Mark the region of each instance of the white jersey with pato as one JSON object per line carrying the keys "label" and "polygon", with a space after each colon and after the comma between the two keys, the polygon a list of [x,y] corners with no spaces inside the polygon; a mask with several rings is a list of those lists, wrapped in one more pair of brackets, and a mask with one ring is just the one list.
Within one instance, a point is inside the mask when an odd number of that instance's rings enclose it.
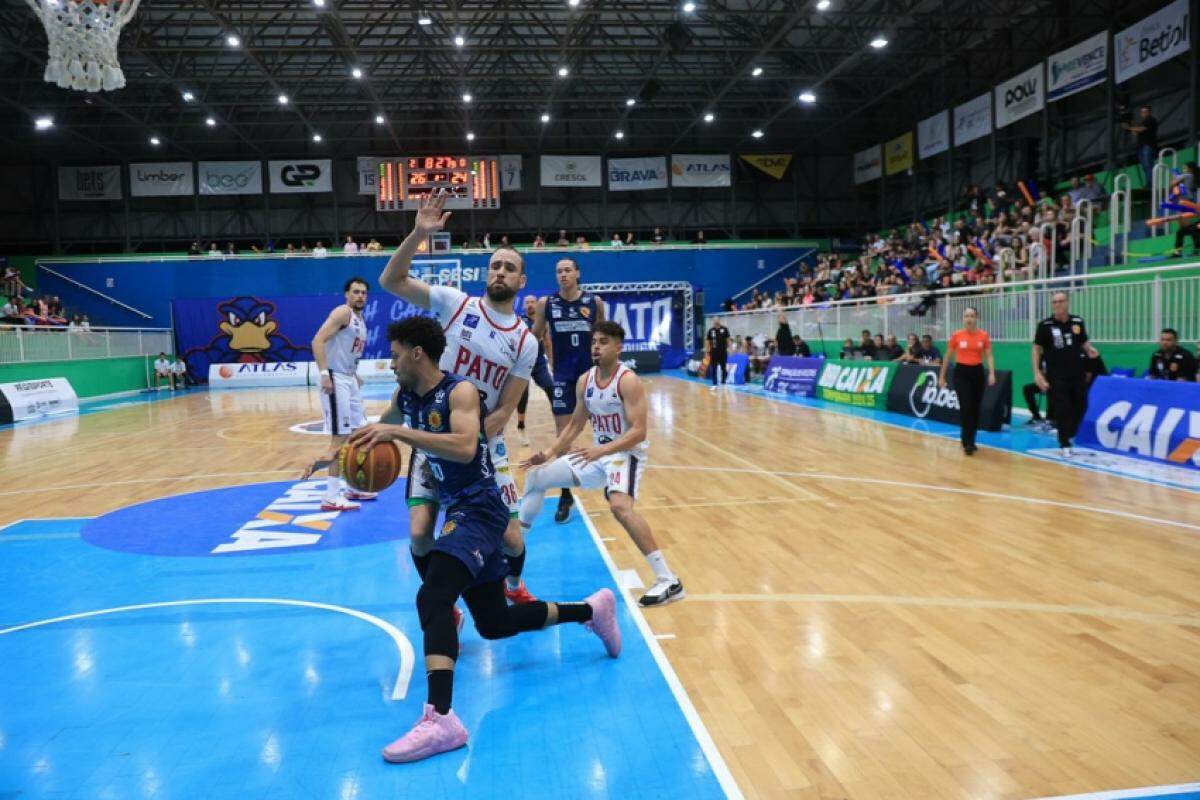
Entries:
{"label": "white jersey with pato", "polygon": [[363,317],[352,310],[350,323],[336,332],[325,344],[327,369],[335,373],[355,375],[357,371],[357,365],[363,354],[367,340],[367,328]]}
{"label": "white jersey with pato", "polygon": [[[606,383],[600,380],[598,367],[593,367],[585,374],[584,401],[593,431],[593,445],[605,445],[620,438],[631,428],[621,391],[621,383],[625,373],[633,373],[620,363],[616,370]],[[644,440],[630,449],[619,452],[580,467],[571,466],[582,488],[589,489],[604,488],[606,496],[611,492],[623,492],[635,498],[645,467],[648,442]]]}
{"label": "white jersey with pato", "polygon": [[330,393],[321,392],[325,432],[335,436],[345,436],[366,424],[360,388],[357,377],[357,365],[364,351],[367,339],[367,328],[362,316],[351,311],[351,322],[336,332],[325,344],[327,371],[331,378],[334,390]]}

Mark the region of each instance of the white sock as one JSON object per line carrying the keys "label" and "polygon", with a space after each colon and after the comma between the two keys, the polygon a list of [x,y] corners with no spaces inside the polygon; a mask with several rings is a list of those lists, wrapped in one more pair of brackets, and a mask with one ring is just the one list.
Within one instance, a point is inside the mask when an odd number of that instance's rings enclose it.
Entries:
{"label": "white sock", "polygon": [[326,501],[332,501],[337,499],[340,495],[342,483],[340,476],[330,475],[327,480],[326,487],[323,499]]}
{"label": "white sock", "polygon": [[657,581],[669,581],[673,582],[677,579],[668,566],[665,557],[659,549],[646,555],[645,558],[652,569]]}

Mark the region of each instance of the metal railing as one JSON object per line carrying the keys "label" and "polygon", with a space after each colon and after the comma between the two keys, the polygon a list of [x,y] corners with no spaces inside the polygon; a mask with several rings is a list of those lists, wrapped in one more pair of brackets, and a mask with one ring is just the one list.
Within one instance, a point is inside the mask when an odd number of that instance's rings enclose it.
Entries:
{"label": "metal railing", "polygon": [[156,355],[160,353],[174,354],[173,332],[169,329],[108,328],[70,329],[62,327],[49,327],[1,325],[0,330],[0,364],[127,357]]}
{"label": "metal railing", "polygon": [[1015,250],[1010,247],[1005,247],[1000,249],[996,259],[996,278],[998,284],[1004,284],[1006,274],[1010,275],[1016,269],[1017,263]]}
{"label": "metal railing", "polygon": [[[1109,208],[1110,213],[1109,222],[1110,227],[1109,246],[1109,266],[1116,266],[1120,255],[1119,263],[1123,264],[1127,262],[1129,234],[1132,226],[1132,217],[1131,182],[1128,174],[1120,173],[1114,179]],[[1117,245],[1119,239],[1121,244],[1119,251]]]}
{"label": "metal railing", "polygon": [[[1151,181],[1151,217],[1159,216],[1161,204],[1169,199],[1169,194],[1174,170],[1178,165],[1178,154],[1175,148],[1167,147],[1160,150],[1156,161],[1152,168]],[[1165,235],[1169,230],[1166,224],[1151,226],[1151,231],[1153,236]]]}
{"label": "metal railing", "polygon": [[1200,268],[1200,262],[1176,266],[1136,269],[1122,272],[1117,282],[1114,275],[1080,275],[986,286],[975,286],[807,306],[716,314],[734,335],[774,335],[780,313],[785,313],[792,330],[806,339],[839,341],[849,338],[857,342],[862,330],[896,336],[902,342],[909,332],[945,340],[962,325],[962,312],[969,306],[978,309],[981,325],[995,342],[1031,342],[1037,322],[1050,314],[1050,298],[1055,292],[1069,289],[1071,312],[1085,318],[1091,338],[1101,342],[1154,342],[1164,326],[1178,330],[1181,343],[1200,340],[1200,276],[1178,274]]}
{"label": "metal railing", "polygon": [[[1039,225],[1039,236],[1043,243],[1043,258],[1034,277],[1041,279],[1053,277],[1057,269],[1057,224],[1046,222]],[[1048,247],[1044,244],[1047,240],[1049,243]]]}
{"label": "metal railing", "polygon": [[1072,219],[1070,229],[1070,270],[1072,274],[1084,272],[1093,254],[1093,236],[1094,206],[1090,200],[1084,199],[1078,202],[1076,208],[1076,216]]}

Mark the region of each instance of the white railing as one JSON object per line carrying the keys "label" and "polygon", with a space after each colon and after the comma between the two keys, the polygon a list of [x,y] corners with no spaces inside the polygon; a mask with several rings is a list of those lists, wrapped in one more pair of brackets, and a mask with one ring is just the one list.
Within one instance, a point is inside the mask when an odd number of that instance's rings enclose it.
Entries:
{"label": "white railing", "polygon": [[1043,243],[1049,241],[1048,248],[1044,244],[1043,259],[1037,271],[1034,275],[1040,279],[1053,277],[1057,268],[1057,226],[1053,223],[1046,222],[1039,225],[1039,236]]}
{"label": "white railing", "polygon": [[0,329],[0,364],[51,361],[94,359],[157,355],[161,352],[171,355],[175,351],[171,329],[100,328],[68,330],[62,327],[43,327],[2,325]]}
{"label": "white railing", "polygon": [[[1159,217],[1161,210],[1161,204],[1169,199],[1169,193],[1172,181],[1173,171],[1178,166],[1178,154],[1175,148],[1166,147],[1160,150],[1156,161],[1152,168],[1151,183],[1151,217]],[[1152,235],[1156,236],[1168,233],[1169,226],[1164,225],[1151,226]]]}
{"label": "white railing", "polygon": [[1006,274],[1011,275],[1016,268],[1017,264],[1015,250],[1010,247],[1005,247],[1000,249],[996,259],[996,275],[997,283],[1004,284]]}
{"label": "white railing", "polygon": [[[1031,341],[1037,322],[1050,314],[1050,296],[1057,291],[1069,290],[1071,312],[1084,318],[1091,337],[1100,342],[1153,342],[1163,327],[1176,328],[1183,343],[1200,340],[1200,276],[1179,274],[1200,267],[1199,262],[1182,265],[1131,270],[1120,273],[1120,283],[1113,274],[1067,276],[1045,280],[1033,280],[986,287],[959,287],[931,292],[887,296],[868,300],[838,301],[826,304],[782,309],[793,331],[806,339],[830,341],[859,340],[862,330],[896,336],[902,342],[910,332],[944,340],[962,325],[962,312],[968,307],[977,308],[982,326],[994,341]],[[781,308],[710,315],[721,320],[734,335],[774,335]]]}
{"label": "white railing", "polygon": [[1084,272],[1092,256],[1094,208],[1090,200],[1084,199],[1077,202],[1076,215],[1072,220],[1070,228],[1070,270],[1072,274]]}
{"label": "white railing", "polygon": [[[1113,180],[1113,191],[1110,197],[1109,216],[1110,234],[1109,241],[1110,254],[1109,266],[1126,263],[1128,255],[1128,241],[1132,223],[1131,181],[1128,174],[1120,173]],[[1121,244],[1119,250],[1117,244],[1119,240]]]}

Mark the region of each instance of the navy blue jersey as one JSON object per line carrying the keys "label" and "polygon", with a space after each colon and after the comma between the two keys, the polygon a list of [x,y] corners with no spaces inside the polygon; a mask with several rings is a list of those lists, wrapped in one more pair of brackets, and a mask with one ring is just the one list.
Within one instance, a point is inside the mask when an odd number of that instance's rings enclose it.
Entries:
{"label": "navy blue jersey", "polygon": [[[441,504],[449,506],[462,499],[482,491],[499,492],[495,480],[495,474],[483,433],[482,423],[484,415],[482,393],[479,393],[480,439],[475,458],[469,463],[459,463],[441,458],[427,451],[423,451],[438,486],[438,499]],[[397,398],[397,404],[406,424],[413,429],[437,434],[450,432],[450,393],[460,383],[469,382],[457,375],[443,372],[443,378],[431,391],[421,397],[402,387]]]}
{"label": "navy blue jersey", "polygon": [[576,301],[566,301],[557,292],[546,299],[546,312],[552,345],[553,370],[556,381],[561,377],[572,381],[591,368],[591,330],[598,317],[600,300],[594,293],[584,291]]}

